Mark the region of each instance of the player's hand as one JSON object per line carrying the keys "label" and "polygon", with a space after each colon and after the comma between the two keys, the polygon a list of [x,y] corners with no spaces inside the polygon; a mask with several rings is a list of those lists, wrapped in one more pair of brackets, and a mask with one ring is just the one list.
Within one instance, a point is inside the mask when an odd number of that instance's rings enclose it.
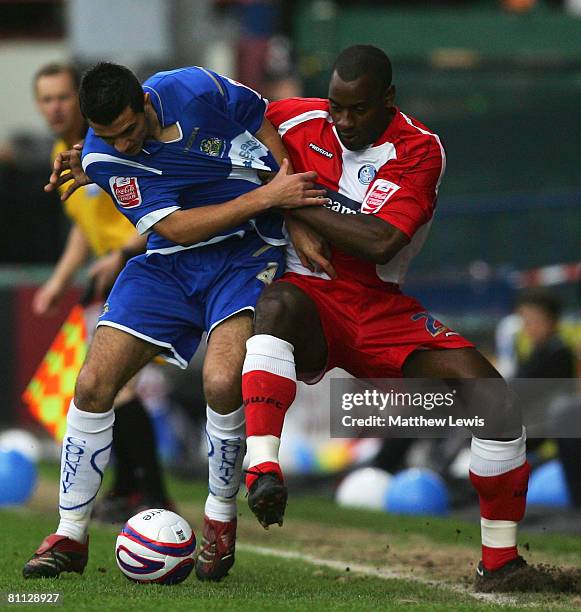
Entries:
{"label": "player's hand", "polygon": [[266,196],[270,207],[289,209],[315,205],[323,205],[326,192],[324,189],[316,188],[315,183],[317,177],[317,173],[313,171],[288,175],[289,163],[285,157],[281,164],[280,169],[274,178],[266,185],[261,188]]}
{"label": "player's hand", "polygon": [[117,277],[125,265],[126,258],[120,249],[101,257],[93,264],[89,270],[89,276],[93,282],[94,290],[94,297],[104,299],[114,283]]}
{"label": "player's hand", "polygon": [[57,314],[59,304],[64,293],[64,288],[50,280],[37,290],[33,297],[32,304],[32,311],[36,316],[45,317],[50,317]]}
{"label": "player's hand", "polygon": [[322,271],[327,273],[329,277],[333,279],[337,278],[336,272],[331,262],[331,253],[329,245],[317,232],[304,223],[296,219],[294,219],[289,215],[285,215],[285,222],[297,254],[303,266],[314,272],[318,272]]}
{"label": "player's hand", "polygon": [[78,189],[91,183],[91,179],[86,175],[82,168],[81,159],[82,144],[75,144],[73,149],[62,152],[58,154],[53,163],[53,170],[49,178],[49,183],[44,186],[45,192],[50,192],[56,190],[61,186],[70,181],[72,182],[61,195],[61,201],[65,201]]}

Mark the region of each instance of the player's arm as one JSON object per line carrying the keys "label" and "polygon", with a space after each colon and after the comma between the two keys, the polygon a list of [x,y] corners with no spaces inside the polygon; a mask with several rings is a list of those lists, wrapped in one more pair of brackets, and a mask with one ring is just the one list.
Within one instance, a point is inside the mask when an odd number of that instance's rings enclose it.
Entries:
{"label": "player's arm", "polygon": [[78,143],[70,150],[59,153],[56,157],[53,163],[53,170],[49,178],[49,182],[43,187],[46,192],[55,191],[65,184],[71,182],[62,193],[60,197],[61,201],[65,201],[78,189],[93,182],[83,170],[81,160],[82,143]]}
{"label": "player's arm", "polygon": [[51,316],[55,311],[67,288],[75,275],[85,262],[89,255],[90,249],[88,241],[83,232],[78,225],[73,224],[68,236],[65,248],[51,276],[41,288],[34,294],[32,305],[33,312],[39,316]]}
{"label": "player's arm", "polygon": [[[312,271],[321,268],[332,278],[336,278],[336,273],[330,261],[330,250],[327,244],[316,231],[295,218],[292,211],[284,211],[285,224],[296,252],[302,264]],[[261,128],[255,135],[271,152],[279,164],[285,159],[289,159],[289,154],[277,130],[268,119],[264,118]],[[288,173],[294,173],[292,162],[289,162]]]}
{"label": "player's arm", "polygon": [[120,248],[113,251],[101,257],[93,264],[89,270],[89,276],[92,280],[94,284],[94,294],[96,298],[104,298],[106,294],[111,288],[117,277],[129,259],[135,256],[145,252],[146,247],[147,237],[136,233]]}
{"label": "player's arm", "polygon": [[391,260],[410,240],[405,233],[382,219],[371,215],[344,215],[320,206],[317,210],[303,209],[294,211],[294,216],[314,229],[330,242],[338,248],[361,259],[379,264],[384,264]]}
{"label": "player's arm", "polygon": [[326,191],[315,188],[316,172],[309,172],[287,175],[289,163],[285,158],[276,176],[267,184],[248,193],[223,203],[184,210],[176,210],[153,225],[154,231],[171,241],[179,244],[186,245],[203,241],[216,234],[241,224],[262,213],[275,209],[289,209],[300,207],[321,206],[321,199]]}
{"label": "player's arm", "polygon": [[[210,88],[216,104],[225,103],[225,112],[243,126],[269,149],[280,165],[283,158],[288,158],[288,153],[276,128],[265,116],[266,102],[262,97],[251,89],[241,84],[232,81],[219,75],[214,74],[215,78],[219,79],[222,85],[222,90],[227,92],[226,96],[218,94],[216,88]],[[322,268],[332,277],[336,276],[328,258],[329,252],[328,247],[317,233],[311,228],[291,218],[293,212],[285,211],[285,218],[286,226],[298,256],[305,267],[313,270],[318,267]],[[293,168],[289,164],[289,173],[294,172]]]}
{"label": "player's arm", "polygon": [[277,130],[267,118],[265,117],[260,128],[255,135],[258,140],[268,148],[278,163],[281,164],[283,159],[289,160],[288,173],[291,174],[295,172],[287,150]]}
{"label": "player's arm", "polygon": [[321,233],[321,235],[339,248],[359,258],[379,264],[385,264],[407,245],[417,230],[431,219],[439,183],[445,167],[445,155],[438,139],[430,136],[416,144],[406,159],[400,160],[398,166],[388,164],[381,168],[376,178],[371,185],[362,203],[361,215],[344,215],[328,209],[295,211],[296,216]]}

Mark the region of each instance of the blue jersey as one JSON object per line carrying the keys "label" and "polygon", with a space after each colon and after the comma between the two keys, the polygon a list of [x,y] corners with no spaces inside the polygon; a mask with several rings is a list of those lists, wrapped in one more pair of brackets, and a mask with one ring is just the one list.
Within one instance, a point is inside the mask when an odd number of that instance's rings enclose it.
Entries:
{"label": "blue jersey", "polygon": [[110,194],[119,210],[133,223],[141,234],[149,232],[147,252],[166,254],[219,242],[236,235],[241,237],[253,229],[269,244],[280,246],[286,243],[282,230],[282,216],[272,212],[260,215],[239,226],[231,228],[202,242],[185,247],[172,242],[150,230],[154,224],[178,209],[188,209],[227,201],[250,191],[260,185],[258,170],[277,171],[278,165],[269,151],[254,135],[262,125],[267,102],[252,89],[204,68],[190,67],[155,74],[143,84],[144,91],[148,93],[162,128],[177,125],[179,136],[173,142],[146,141],[141,152],[134,156],[123,155],[99,138],[89,128],[82,154],[83,169],[91,179]]}

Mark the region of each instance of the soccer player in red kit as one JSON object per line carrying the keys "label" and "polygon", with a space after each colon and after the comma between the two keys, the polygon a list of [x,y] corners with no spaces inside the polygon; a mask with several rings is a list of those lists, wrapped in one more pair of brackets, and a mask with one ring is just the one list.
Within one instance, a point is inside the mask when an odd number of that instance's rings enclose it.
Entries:
{"label": "soccer player in red kit", "polygon": [[[249,505],[263,526],[282,522],[288,496],[278,461],[278,450],[285,413],[295,398],[297,374],[307,382],[317,382],[325,372],[338,365],[356,377],[372,378],[415,377],[444,379],[501,378],[497,371],[466,339],[433,318],[418,301],[400,292],[406,269],[425,241],[436,207],[438,189],[445,170],[446,154],[440,138],[417,120],[404,114],[394,104],[395,92],[390,61],[380,48],[359,44],[343,51],[335,62],[327,99],[289,99],[270,104],[267,117],[278,128],[296,171],[315,170],[328,195],[328,205],[293,211],[293,217],[310,227],[331,245],[330,262],[336,273],[333,278],[289,247],[286,274],[263,292],[257,305],[254,336],[248,341],[243,373],[243,394],[246,413]],[[518,571],[527,564],[517,553],[516,528],[524,513],[530,467],[526,460],[525,434],[518,415],[500,396],[497,400],[512,434],[509,439],[472,439],[470,477],[480,499],[482,534],[482,558],[476,579],[486,581]]]}

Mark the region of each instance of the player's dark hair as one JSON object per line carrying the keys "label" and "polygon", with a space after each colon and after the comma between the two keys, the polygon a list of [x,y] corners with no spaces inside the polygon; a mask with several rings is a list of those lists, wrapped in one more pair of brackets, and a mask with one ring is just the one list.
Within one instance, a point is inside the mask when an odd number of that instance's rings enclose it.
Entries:
{"label": "player's dark hair", "polygon": [[337,58],[333,66],[333,72],[336,72],[343,81],[350,82],[356,80],[362,76],[366,76],[375,81],[381,93],[385,92],[391,84],[392,80],[392,68],[390,60],[383,50],[371,45],[354,45],[343,50]]}
{"label": "player's dark hair", "polygon": [[64,73],[70,74],[75,90],[79,89],[81,79],[79,70],[74,65],[66,63],[56,62],[51,62],[40,67],[35,74],[33,80],[33,84],[35,91],[39,78],[47,76],[53,76]]}
{"label": "player's dark hair", "polygon": [[139,113],[144,112],[144,92],[137,78],[128,68],[114,63],[102,62],[87,70],[82,78],[79,93],[80,109],[85,118],[94,123],[105,125],[109,125],[129,106],[134,112]]}
{"label": "player's dark hair", "polygon": [[517,296],[517,306],[522,306],[524,305],[533,306],[537,308],[554,321],[557,322],[561,316],[562,308],[561,301],[554,294],[547,290],[542,288],[537,288],[524,291]]}

